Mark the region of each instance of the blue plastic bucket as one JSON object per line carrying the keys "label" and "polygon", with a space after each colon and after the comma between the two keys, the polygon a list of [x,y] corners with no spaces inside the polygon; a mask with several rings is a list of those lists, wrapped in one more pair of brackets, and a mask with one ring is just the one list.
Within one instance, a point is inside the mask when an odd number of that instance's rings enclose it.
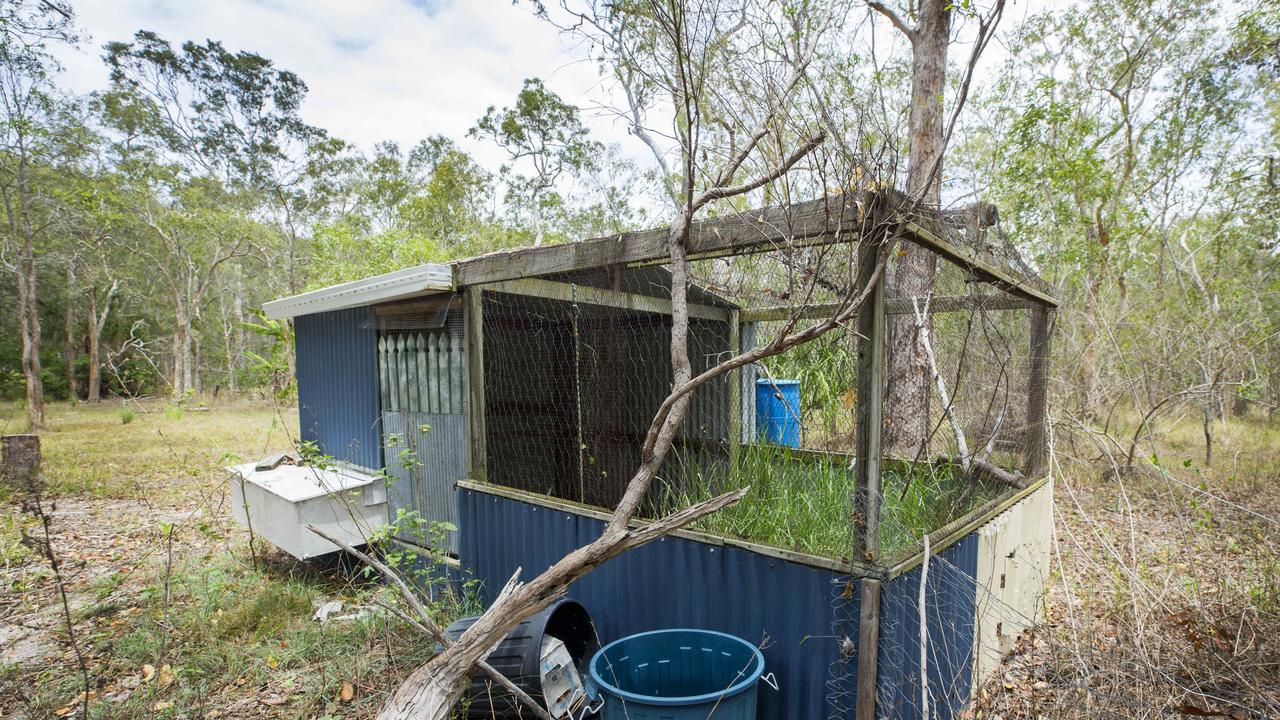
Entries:
{"label": "blue plastic bucket", "polygon": [[756,383],[756,423],[757,437],[764,442],[795,448],[800,447],[801,418],[800,393],[800,381],[780,379],[758,379]]}
{"label": "blue plastic bucket", "polygon": [[755,720],[758,682],[764,670],[764,659],[758,648],[738,637],[718,632],[693,629],[668,629],[637,634],[609,643],[593,657],[589,666],[591,693],[604,703],[601,716],[605,720],[746,720]]}

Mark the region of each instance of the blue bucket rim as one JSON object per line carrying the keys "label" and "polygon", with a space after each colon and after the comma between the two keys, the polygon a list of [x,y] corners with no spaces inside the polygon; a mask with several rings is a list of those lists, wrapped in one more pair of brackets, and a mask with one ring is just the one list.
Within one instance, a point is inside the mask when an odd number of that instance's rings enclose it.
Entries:
{"label": "blue bucket rim", "polygon": [[[737,636],[717,631],[694,628],[668,628],[629,635],[609,643],[600,649],[592,658],[589,664],[589,676],[598,688],[627,701],[655,705],[693,705],[734,696],[745,691],[754,685],[763,674],[765,665],[763,655],[758,647]],[[598,669],[598,663],[608,650],[621,643],[643,637],[671,633],[694,633],[725,638],[740,644],[751,650],[754,655],[756,668],[741,681],[722,691],[699,695],[675,697],[651,696],[625,691],[606,681],[601,676]]]}
{"label": "blue bucket rim", "polygon": [[765,378],[756,379],[757,386],[784,386],[799,385],[801,381],[797,379],[781,379],[773,380]]}

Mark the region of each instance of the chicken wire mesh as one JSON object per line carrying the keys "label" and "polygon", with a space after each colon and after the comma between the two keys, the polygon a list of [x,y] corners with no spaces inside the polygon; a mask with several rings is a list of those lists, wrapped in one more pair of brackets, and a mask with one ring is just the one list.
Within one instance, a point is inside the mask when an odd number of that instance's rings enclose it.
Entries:
{"label": "chicken wire mesh", "polygon": [[[601,507],[615,507],[639,464],[641,447],[653,417],[672,387],[669,314],[601,304],[596,285],[568,283],[569,297],[560,299],[508,292],[485,292],[483,299],[486,465],[489,482]],[[722,377],[693,392],[688,414],[662,473],[672,478],[726,458],[730,440],[729,377]],[[728,309],[699,305],[703,309],[689,324],[689,351],[693,373],[699,373],[729,353]],[[627,293],[658,297],[661,281],[648,272],[616,277]]]}
{"label": "chicken wire mesh", "polygon": [[[524,292],[518,287],[483,292],[485,462],[489,482],[606,508],[614,506],[640,462],[640,449],[655,413],[671,389],[669,273],[659,265],[628,268],[607,267],[547,277],[562,289],[557,297]],[[649,511],[669,510],[747,485],[752,490],[740,505],[699,522],[698,529],[835,559],[850,558],[854,546],[851,519],[859,419],[858,333],[849,317],[823,335],[715,379],[693,392],[689,412],[649,500]],[[1029,432],[1038,428],[1031,417],[1030,303],[974,276],[959,266],[940,259],[933,292],[923,297],[887,299],[888,356],[883,393],[893,398],[896,384],[911,384],[920,399],[915,434],[891,433],[903,414],[891,404],[884,408],[885,435],[906,439],[884,447],[881,559],[916,551],[921,535],[945,525],[1025,477]],[[694,376],[735,354],[827,322],[847,308],[859,266],[855,243],[788,249],[693,262],[689,354]],[[783,384],[798,386],[798,401],[781,398]],[[908,355],[909,374],[894,373],[899,354]],[[771,429],[769,413],[788,429],[786,438]],[[649,299],[635,308],[631,297]]]}
{"label": "chicken wire mesh", "polygon": [[[849,316],[823,335],[718,378],[694,391],[688,415],[642,512],[660,514],[739,487],[752,488],[743,502],[699,521],[693,529],[838,561],[871,561],[884,568],[920,552],[924,537],[1011,492],[1036,472],[1034,435],[1043,431],[1035,399],[1044,391],[1033,370],[1035,317],[1043,307],[942,257],[930,293],[912,298],[886,293],[887,357],[881,393],[892,399],[906,382],[920,400],[915,409],[886,405],[879,420],[893,441],[882,448],[879,556],[859,558],[856,475],[859,428],[859,332]],[[671,389],[669,273],[657,266],[611,267],[545,277],[570,290],[557,297],[495,288],[483,291],[485,465],[489,482],[604,508],[614,507],[640,462],[640,450],[655,412]],[[967,559],[935,554],[922,601],[919,572],[886,582],[881,618],[879,705],[893,714],[919,715],[927,696],[932,717],[948,717],[966,702],[977,670],[1000,650],[971,642],[987,622],[1010,632],[1029,626],[1035,613],[994,597]],[[855,243],[802,248],[780,247],[743,256],[693,261],[689,354],[694,375],[737,353],[825,323],[848,310],[859,268]],[[857,624],[857,605],[847,593],[852,580],[832,585],[833,628],[841,649],[828,678],[831,717],[847,717],[857,696],[851,672],[858,659],[847,633]],[[798,383],[799,402],[781,405],[795,425],[795,441],[770,438],[761,406],[779,399],[783,380]],[[893,433],[905,410],[916,413],[914,433]],[[628,307],[624,295],[653,300]],[[598,291],[618,293],[604,303]]]}

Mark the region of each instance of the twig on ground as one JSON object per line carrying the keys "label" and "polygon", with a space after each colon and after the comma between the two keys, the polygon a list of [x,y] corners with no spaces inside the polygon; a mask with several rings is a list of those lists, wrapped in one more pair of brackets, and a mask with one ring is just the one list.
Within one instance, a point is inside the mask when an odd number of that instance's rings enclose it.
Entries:
{"label": "twig on ground", "polygon": [[[403,579],[388,566],[375,558],[331,536],[312,525],[307,525],[310,531],[339,547],[376,570],[395,586],[401,595],[418,616],[420,620],[415,620],[407,614],[387,604],[375,601],[381,607],[387,609],[446,648],[453,644],[431,618],[426,608]],[[540,720],[554,720],[551,715],[526,692],[482,659],[477,661],[476,667],[487,675],[497,684],[515,697],[532,711]]]}

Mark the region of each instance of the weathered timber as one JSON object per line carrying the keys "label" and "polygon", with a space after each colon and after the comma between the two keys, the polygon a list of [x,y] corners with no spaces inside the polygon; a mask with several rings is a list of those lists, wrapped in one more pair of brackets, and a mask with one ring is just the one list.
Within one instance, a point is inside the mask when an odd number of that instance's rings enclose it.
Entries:
{"label": "weathered timber", "polygon": [[1026,485],[1026,478],[1021,471],[1009,471],[980,458],[971,458],[970,463],[971,471],[974,477],[986,477],[1018,489],[1023,489]]}
{"label": "weathered timber", "polygon": [[[690,259],[705,259],[729,255],[765,252],[782,247],[801,247],[854,242],[889,225],[895,226],[905,240],[928,248],[954,262],[977,277],[1037,303],[1057,307],[1056,291],[1045,281],[1001,264],[995,257],[965,248],[962,233],[938,211],[920,207],[899,191],[881,190],[832,195],[786,206],[773,206],[693,222],[687,251]],[[452,263],[454,287],[542,276],[620,264],[639,265],[666,261],[669,257],[668,228],[662,227],[559,245],[498,252]]]}
{"label": "weathered timber", "polygon": [[857,290],[860,296],[874,279],[875,284],[859,308],[856,319],[857,341],[857,433],[855,449],[855,494],[853,500],[853,530],[852,545],[859,560],[873,563],[879,560],[879,519],[881,488],[881,440],[886,341],[884,275],[875,276],[886,241],[882,236],[871,242],[865,242],[859,248]]}
{"label": "weathered timber", "polygon": [[1048,378],[1051,350],[1051,342],[1054,313],[1046,308],[1038,308],[1032,311],[1030,321],[1030,360],[1028,384],[1027,426],[1025,438],[1025,475],[1035,477],[1044,470],[1047,458],[1046,424],[1047,406]]}
{"label": "weathered timber", "polygon": [[[671,315],[671,299],[646,296],[620,291],[539,279],[526,278],[483,284],[483,290],[508,293],[567,302],[573,302],[662,315]],[[711,306],[688,303],[690,318],[714,320],[727,323],[730,310]]]}
{"label": "weathered timber", "polygon": [[880,609],[881,581],[871,578],[859,579],[860,591],[859,630],[855,704],[855,720],[876,720],[877,672],[877,664]]}
{"label": "weathered timber", "polygon": [[2,459],[0,463],[4,483],[10,490],[25,494],[39,492],[42,486],[40,472],[41,461],[40,438],[35,434],[15,434],[2,436]]}
{"label": "weathered timber", "polygon": [[[710,257],[771,250],[777,247],[815,245],[857,241],[871,215],[871,204],[879,199],[876,193],[859,192],[842,195],[833,195],[787,206],[774,206],[693,222],[687,249],[690,257]],[[645,263],[669,258],[669,228],[662,227],[560,245],[493,253],[453,264],[455,285],[463,286],[539,276],[622,263]]]}
{"label": "weathered timber", "polygon": [[[1024,298],[1002,293],[976,295],[935,296],[929,300],[928,309],[929,314],[939,313],[979,310],[1016,310],[1043,307],[1038,303]],[[743,321],[780,321],[792,319],[823,319],[831,317],[843,309],[844,303],[835,302],[804,305],[782,305],[747,308],[740,311]],[[910,298],[894,298],[885,300],[885,314],[908,314],[914,312]]]}
{"label": "weathered timber", "polygon": [[467,368],[466,380],[468,396],[467,411],[470,434],[469,454],[472,477],[482,480],[487,479],[487,458],[485,416],[484,343],[483,320],[483,292],[478,288],[467,288],[465,296],[465,307],[464,314],[466,345],[465,361]]}
{"label": "weathered timber", "polygon": [[1000,266],[992,258],[984,257],[946,238],[954,233],[943,232],[947,225],[939,220],[930,221],[917,216],[904,220],[902,226],[909,240],[929,248],[983,280],[992,283],[1005,290],[1050,307],[1057,307],[1059,303],[1054,293],[1048,284],[1038,278],[1029,277]]}

